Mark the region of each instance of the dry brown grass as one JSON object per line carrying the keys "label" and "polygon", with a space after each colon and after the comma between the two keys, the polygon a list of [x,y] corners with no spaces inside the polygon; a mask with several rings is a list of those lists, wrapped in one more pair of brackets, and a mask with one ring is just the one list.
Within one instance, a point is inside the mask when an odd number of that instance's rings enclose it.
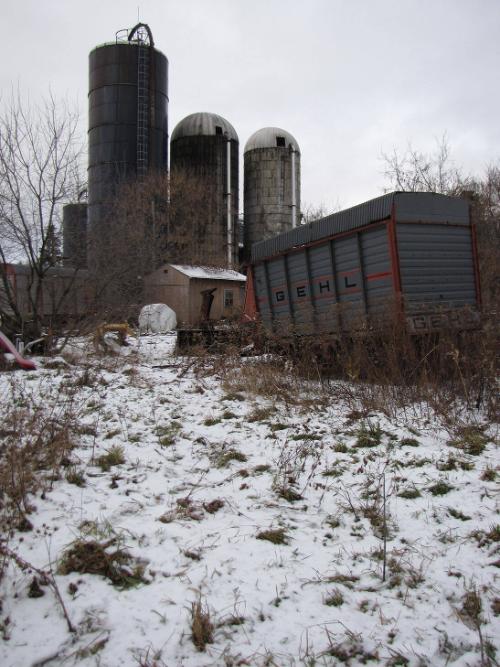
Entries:
{"label": "dry brown grass", "polygon": [[356,413],[379,411],[391,416],[402,409],[411,413],[426,411],[438,415],[449,429],[469,425],[471,413],[479,407],[489,420],[498,420],[499,415],[496,379],[498,375],[498,332],[493,318],[484,317],[479,329],[471,330],[445,330],[418,336],[410,335],[401,320],[387,312],[384,326],[372,326],[361,320],[354,334],[297,336],[290,332],[283,336],[269,335],[265,345],[274,352],[248,362],[236,373],[227,368],[223,378],[225,390],[261,396],[293,404],[306,404],[311,398],[317,407],[334,398],[344,401]]}
{"label": "dry brown grass", "polygon": [[210,611],[207,605],[203,605],[201,599],[191,604],[191,635],[193,643],[199,651],[204,651],[207,644],[212,644],[214,640],[214,631],[215,627],[212,621]]}
{"label": "dry brown grass", "polygon": [[78,409],[76,401],[77,388],[68,386],[65,391],[64,398],[57,403],[52,405],[43,399],[43,389],[37,393],[29,393],[22,382],[13,376],[11,380],[10,391],[4,406],[3,420],[0,432],[0,486],[2,493],[0,500],[0,527],[3,533],[15,528],[29,530],[29,521],[26,516],[33,510],[31,496],[41,489],[45,491],[51,488],[52,484],[62,476],[62,470],[72,467],[71,453],[77,441]]}

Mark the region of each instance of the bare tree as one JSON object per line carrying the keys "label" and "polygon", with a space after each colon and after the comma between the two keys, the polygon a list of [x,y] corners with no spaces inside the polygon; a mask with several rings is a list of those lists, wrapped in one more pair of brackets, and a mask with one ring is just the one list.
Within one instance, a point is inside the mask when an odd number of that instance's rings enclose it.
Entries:
{"label": "bare tree", "polygon": [[[48,276],[59,261],[62,205],[76,197],[81,185],[80,175],[82,147],[78,140],[78,113],[51,95],[37,106],[23,100],[19,92],[13,94],[0,113],[0,290],[2,294],[0,305],[0,317],[5,327],[18,331],[26,324],[12,275],[12,263],[21,263],[26,280],[26,293],[22,296],[28,303],[31,336],[39,336],[43,325],[43,312],[42,299]],[[64,301],[66,289],[62,289],[58,298],[59,304]],[[56,315],[58,303],[51,305]]]}
{"label": "bare tree", "polygon": [[177,263],[209,263],[203,225],[213,200],[205,181],[180,171],[169,175],[165,172],[152,171],[142,178],[128,180],[117,186],[116,194],[103,224],[91,232],[94,281],[96,298],[94,308],[102,317],[126,317],[144,302],[143,277],[166,262]]}
{"label": "bare tree", "polygon": [[446,134],[437,143],[435,151],[430,153],[422,153],[410,145],[403,154],[395,148],[390,154],[382,153],[381,158],[384,164],[384,174],[390,186],[385,191],[396,190],[418,192],[425,191],[458,196],[467,191],[472,193],[472,217],[476,224],[483,299],[486,310],[498,312],[500,295],[500,279],[499,275],[500,257],[500,167],[493,165],[487,168],[483,177],[475,177],[464,174],[463,170],[454,163]]}
{"label": "bare tree", "polygon": [[89,263],[95,294],[94,309],[102,316],[127,316],[126,310],[129,306],[134,308],[142,299],[142,277],[158,264],[161,251],[161,229],[165,223],[165,206],[161,206],[168,196],[168,182],[166,174],[154,172],[141,179],[130,179],[116,185],[116,192],[112,202],[107,205],[107,213],[103,221],[90,230]]}
{"label": "bare tree", "polygon": [[307,224],[325,217],[341,210],[342,208],[339,202],[335,204],[329,209],[323,202],[317,205],[305,202],[301,208],[301,224]]}
{"label": "bare tree", "polygon": [[446,134],[436,141],[436,147],[433,152],[425,153],[419,151],[409,144],[405,152],[401,153],[395,147],[390,154],[382,153],[381,158],[385,165],[384,174],[390,185],[389,190],[395,190],[417,192],[427,191],[451,195],[460,195],[465,189],[471,189],[473,182],[472,178],[463,174],[462,170],[454,164]]}
{"label": "bare tree", "polygon": [[185,170],[177,169],[170,174],[170,197],[168,230],[167,257],[169,262],[215,266],[219,266],[222,252],[220,245],[220,234],[213,227],[216,203],[216,193],[213,192],[210,180]]}

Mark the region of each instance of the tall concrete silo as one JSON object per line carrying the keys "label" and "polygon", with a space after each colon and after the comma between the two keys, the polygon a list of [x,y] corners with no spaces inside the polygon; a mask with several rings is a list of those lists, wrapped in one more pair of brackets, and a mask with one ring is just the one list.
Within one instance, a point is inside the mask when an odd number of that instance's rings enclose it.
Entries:
{"label": "tall concrete silo", "polygon": [[244,257],[249,259],[252,244],[269,238],[291,229],[299,224],[300,208],[300,150],[297,142],[289,132],[275,127],[267,127],[257,131],[247,141],[244,151]]}
{"label": "tall concrete silo", "polygon": [[63,208],[63,265],[66,267],[72,267],[82,269],[87,267],[87,203],[83,202],[67,204]]}
{"label": "tall concrete silo", "polygon": [[129,179],[143,176],[151,169],[167,171],[168,139],[168,61],[165,55],[155,48],[151,31],[147,25],[139,23],[131,30],[117,33],[115,41],[97,47],[89,54],[88,205],[88,222],[92,243],[99,243],[102,226],[106,224],[106,216],[119,184]]}
{"label": "tall concrete silo", "polygon": [[[177,124],[172,133],[170,148],[171,171],[173,180],[181,174],[187,179],[204,189],[205,203],[192,230],[191,243],[184,244],[181,257],[176,257],[177,261],[191,262],[194,257],[198,262],[227,267],[235,267],[238,259],[238,230],[239,174],[239,143],[237,134],[233,126],[221,116],[211,113],[201,112],[189,115]],[[175,215],[175,202],[172,194],[172,215]],[[178,225],[182,225],[184,220],[178,219]]]}

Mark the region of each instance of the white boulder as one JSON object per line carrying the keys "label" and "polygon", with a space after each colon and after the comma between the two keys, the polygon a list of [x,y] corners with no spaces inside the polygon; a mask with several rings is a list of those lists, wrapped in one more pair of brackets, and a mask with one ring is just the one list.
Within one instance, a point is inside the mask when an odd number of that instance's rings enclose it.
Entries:
{"label": "white boulder", "polygon": [[141,334],[150,333],[165,333],[174,330],[177,325],[177,320],[175,311],[165,304],[161,303],[145,305],[141,311],[139,317],[139,329]]}

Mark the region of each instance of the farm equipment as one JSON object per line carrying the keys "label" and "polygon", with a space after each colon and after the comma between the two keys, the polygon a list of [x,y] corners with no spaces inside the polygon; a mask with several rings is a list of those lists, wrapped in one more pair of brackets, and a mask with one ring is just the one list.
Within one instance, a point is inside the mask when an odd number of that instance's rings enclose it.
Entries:
{"label": "farm equipment", "polygon": [[477,327],[481,302],[475,230],[470,220],[469,201],[463,198],[427,193],[394,192],[291,230],[273,238],[254,244],[247,279],[245,318],[251,321],[259,320],[267,331],[279,335],[326,335],[332,337],[347,333],[370,332],[387,326],[397,318],[411,334],[423,334],[444,329],[468,329]]}

